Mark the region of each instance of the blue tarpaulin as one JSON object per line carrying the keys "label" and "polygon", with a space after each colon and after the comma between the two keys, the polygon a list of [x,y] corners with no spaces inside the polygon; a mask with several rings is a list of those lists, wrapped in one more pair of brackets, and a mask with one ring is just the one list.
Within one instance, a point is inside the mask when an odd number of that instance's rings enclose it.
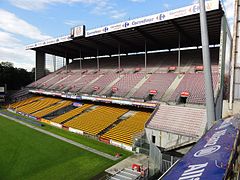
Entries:
{"label": "blue tarpaulin", "polygon": [[228,165],[231,160],[231,156],[233,152],[233,149],[238,138],[238,129],[234,126],[233,119],[229,119],[224,121],[220,120],[206,133],[188,153],[162,178],[165,180],[176,180],[174,179],[183,180],[195,180],[208,179],[213,180],[211,179],[217,180],[224,179],[227,171]]}

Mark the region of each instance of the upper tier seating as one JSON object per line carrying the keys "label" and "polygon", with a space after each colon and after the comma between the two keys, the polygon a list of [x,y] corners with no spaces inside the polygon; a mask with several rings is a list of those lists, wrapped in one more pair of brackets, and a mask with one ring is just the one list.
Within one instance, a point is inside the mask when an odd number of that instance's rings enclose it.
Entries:
{"label": "upper tier seating", "polygon": [[[187,73],[183,78],[178,86],[172,95],[170,99],[170,101],[178,101],[179,98],[181,93],[183,92],[187,92],[189,93],[189,97],[187,99],[187,103],[191,103],[204,104],[205,102],[205,92],[204,73]],[[212,74],[213,78],[213,89],[215,89],[217,84],[218,77],[218,73],[214,73]]]}
{"label": "upper tier seating", "polygon": [[[140,81],[144,78],[144,74],[142,73],[137,73],[133,74],[125,74],[124,77],[121,78],[118,82],[113,85],[113,87],[117,88],[117,91],[112,95],[115,96],[123,96],[127,95],[128,92]],[[109,94],[111,90],[110,90],[106,93]]]}
{"label": "upper tier seating", "polygon": [[[50,90],[70,92],[78,94],[101,95],[105,96],[143,99],[147,101],[151,100],[160,100],[171,85],[179,72],[188,74],[195,73],[195,66],[202,66],[202,49],[195,49],[193,50],[187,50],[181,51],[181,67],[176,69],[174,72],[168,73],[168,68],[172,66],[177,66],[178,58],[178,52],[174,51],[148,54],[147,66],[146,73],[144,66],[144,55],[133,55],[121,56],[121,72],[117,73],[118,65],[118,57],[99,58],[100,66],[100,70],[97,69],[96,59],[86,59],[82,60],[82,69],[80,70],[79,61],[75,60],[70,64],[69,64],[67,69],[63,68],[27,86],[30,88],[36,88]],[[210,48],[211,56],[211,63],[214,74],[218,72],[219,65],[218,67],[219,48]],[[176,91],[172,94],[171,88],[169,92],[169,98],[167,93],[166,96],[166,100],[174,101],[179,98],[179,92],[183,91],[183,84],[186,84],[188,75],[185,76]],[[187,101],[188,103],[204,103],[204,97],[200,97],[204,94],[195,95],[193,91]],[[157,94],[152,97],[148,96],[150,90],[156,90]],[[148,79],[145,79],[145,74]],[[190,81],[194,79],[190,78]],[[175,88],[174,83],[173,86]]]}
{"label": "upper tier seating", "polygon": [[78,80],[74,82],[67,87],[70,89],[67,89],[71,92],[77,92],[84,87],[88,85],[88,84],[99,76],[98,74],[87,74],[89,75],[81,76],[83,77]]}
{"label": "upper tier seating", "polygon": [[157,90],[157,94],[152,98],[155,99],[160,99],[161,97],[169,87],[172,83],[176,77],[178,75],[175,73],[158,73],[156,74],[152,74],[146,82],[144,82],[142,86],[137,90],[133,96],[133,97],[138,98],[143,98],[149,95],[150,90]]}
{"label": "upper tier seating", "polygon": [[69,121],[64,124],[66,126],[78,129],[91,135],[96,135],[109,126],[114,123],[117,119],[128,111],[127,109],[117,108],[104,106],[100,106],[93,110],[85,113],[76,117]]}
{"label": "upper tier seating", "polygon": [[[112,82],[119,77],[119,75],[115,73],[111,72],[109,73],[108,73],[104,75],[101,77],[96,81],[89,87],[85,90],[83,91],[86,93],[90,93],[94,92],[92,93],[97,94],[99,93]],[[97,89],[94,89],[95,88]]]}
{"label": "upper tier seating", "polygon": [[57,72],[55,72],[50,74],[49,74],[46,76],[28,85],[27,87],[35,88],[43,86],[42,85],[42,84],[51,79],[55,77],[55,76],[59,76],[57,74]]}
{"label": "upper tier seating", "polygon": [[104,135],[100,136],[105,139],[113,140],[130,145],[132,145],[134,135],[138,133],[143,131],[144,129],[145,124],[149,118],[151,113],[145,112],[137,112],[137,113],[130,117],[125,120],[124,120],[107,132]]}

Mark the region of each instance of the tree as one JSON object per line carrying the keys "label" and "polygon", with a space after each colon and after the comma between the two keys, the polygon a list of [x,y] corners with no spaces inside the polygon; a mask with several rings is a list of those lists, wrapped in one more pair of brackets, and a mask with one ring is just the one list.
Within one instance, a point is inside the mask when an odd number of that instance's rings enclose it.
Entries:
{"label": "tree", "polygon": [[31,83],[34,79],[31,72],[27,72],[25,69],[19,68],[15,68],[13,64],[9,62],[1,62],[0,65],[0,84],[7,84],[7,88],[10,90],[17,90],[22,88],[20,87],[23,87]]}

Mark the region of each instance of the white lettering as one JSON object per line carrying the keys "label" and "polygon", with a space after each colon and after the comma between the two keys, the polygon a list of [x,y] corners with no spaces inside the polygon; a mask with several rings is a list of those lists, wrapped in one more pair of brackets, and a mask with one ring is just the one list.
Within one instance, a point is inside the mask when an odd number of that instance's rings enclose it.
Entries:
{"label": "white lettering", "polygon": [[184,171],[184,172],[179,179],[180,180],[199,180],[202,175],[203,171],[204,173],[205,167],[209,164],[207,163],[203,164],[199,164],[193,165],[189,165],[187,170]]}

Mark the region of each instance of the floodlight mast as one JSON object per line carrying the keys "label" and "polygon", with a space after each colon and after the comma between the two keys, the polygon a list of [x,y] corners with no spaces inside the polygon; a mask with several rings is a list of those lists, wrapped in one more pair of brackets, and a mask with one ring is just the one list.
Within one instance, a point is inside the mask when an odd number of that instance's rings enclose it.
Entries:
{"label": "floodlight mast", "polygon": [[200,17],[201,33],[202,47],[202,51],[204,70],[205,90],[206,101],[207,119],[207,129],[210,129],[214,122],[216,115],[215,117],[214,98],[213,91],[212,76],[210,58],[209,43],[208,34],[207,23],[205,7],[205,0],[199,0],[200,10]]}

